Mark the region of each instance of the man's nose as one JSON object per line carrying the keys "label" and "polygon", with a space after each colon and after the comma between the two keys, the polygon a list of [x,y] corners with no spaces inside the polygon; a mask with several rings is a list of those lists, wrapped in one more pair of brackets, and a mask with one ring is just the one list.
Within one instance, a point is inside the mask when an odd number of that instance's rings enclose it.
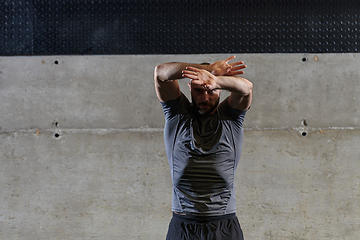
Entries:
{"label": "man's nose", "polygon": [[203,95],[202,96],[204,102],[207,102],[209,99],[209,95],[207,91],[204,91]]}

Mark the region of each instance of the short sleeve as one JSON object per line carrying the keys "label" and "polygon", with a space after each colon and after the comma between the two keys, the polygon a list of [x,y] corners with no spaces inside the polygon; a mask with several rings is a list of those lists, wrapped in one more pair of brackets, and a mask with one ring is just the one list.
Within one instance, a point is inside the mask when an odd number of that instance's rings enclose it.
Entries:
{"label": "short sleeve", "polygon": [[184,94],[182,92],[180,96],[177,99],[165,102],[161,102],[163,109],[163,110],[165,117],[166,120],[169,120],[173,118],[180,113],[184,114],[188,112],[189,110],[190,104],[188,100]]}
{"label": "short sleeve", "polygon": [[224,100],[220,105],[219,107],[220,115],[224,117],[224,116],[228,116],[226,117],[231,119],[228,120],[231,120],[238,125],[238,127],[242,128],[245,116],[247,112],[247,110],[243,111],[244,110],[239,110],[231,107],[227,100]]}

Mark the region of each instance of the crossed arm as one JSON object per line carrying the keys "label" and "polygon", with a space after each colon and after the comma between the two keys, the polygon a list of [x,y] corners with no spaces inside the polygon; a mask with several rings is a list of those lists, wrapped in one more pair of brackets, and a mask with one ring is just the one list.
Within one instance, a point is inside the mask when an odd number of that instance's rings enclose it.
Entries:
{"label": "crossed arm", "polygon": [[173,100],[179,97],[181,93],[177,79],[186,77],[191,79],[193,84],[198,84],[207,90],[220,89],[224,89],[231,92],[229,99],[230,106],[240,110],[245,110],[249,108],[252,100],[252,83],[244,78],[237,76],[244,73],[242,70],[247,67],[242,61],[229,64],[228,62],[235,58],[235,55],[224,60],[218,61],[208,65],[194,64],[174,62],[172,63],[166,63],[156,66],[154,73],[154,81],[156,93],[160,101],[164,102]]}

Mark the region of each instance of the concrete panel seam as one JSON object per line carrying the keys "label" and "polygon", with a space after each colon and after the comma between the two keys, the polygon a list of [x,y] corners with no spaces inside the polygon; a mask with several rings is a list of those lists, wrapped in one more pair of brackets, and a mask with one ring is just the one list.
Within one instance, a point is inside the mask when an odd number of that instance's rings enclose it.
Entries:
{"label": "concrete panel seam", "polygon": [[161,128],[139,128],[119,129],[70,129],[61,128],[57,129],[16,129],[12,131],[8,130],[9,131],[0,131],[0,134],[5,134],[16,133],[20,134],[39,133],[52,133],[56,132],[63,133],[89,133],[106,134],[110,133],[127,132],[161,132],[164,130]]}
{"label": "concrete panel seam", "polygon": [[[163,132],[163,128],[134,128],[120,129],[108,128],[110,129],[102,128],[75,129],[64,128],[52,129],[40,129],[22,129],[6,130],[0,131],[0,134],[9,134],[13,133],[20,134],[29,134],[36,133],[34,134],[45,133],[52,133],[57,132],[63,134],[90,133],[101,134],[99,135],[107,134],[125,132]],[[244,128],[244,131],[280,131],[311,132],[330,130],[360,130],[360,127],[323,127],[319,128],[299,127],[294,127],[272,128],[268,128],[253,127],[249,128]]]}
{"label": "concrete panel seam", "polygon": [[303,126],[299,127],[293,127],[273,128],[259,128],[255,127],[251,128],[244,128],[244,131],[291,131],[300,134],[300,136],[305,137],[310,133],[319,132],[332,131],[330,130],[343,131],[356,130],[360,130],[360,127],[323,127],[319,128],[311,127],[306,127]]}

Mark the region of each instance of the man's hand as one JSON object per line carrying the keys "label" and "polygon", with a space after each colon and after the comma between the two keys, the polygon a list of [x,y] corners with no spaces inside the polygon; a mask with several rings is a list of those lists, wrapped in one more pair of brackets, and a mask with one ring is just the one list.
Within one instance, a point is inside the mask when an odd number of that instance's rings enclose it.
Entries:
{"label": "man's hand", "polygon": [[186,70],[184,70],[182,71],[183,75],[181,76],[186,77],[192,80],[192,84],[194,84],[202,86],[204,89],[209,90],[213,90],[218,88],[219,87],[216,83],[217,77],[208,71],[204,70],[205,69],[200,69],[193,67],[187,67]]}
{"label": "man's hand", "polygon": [[235,57],[236,56],[232,56],[224,60],[218,61],[213,63],[208,66],[208,69],[213,75],[218,76],[233,76],[242,74],[245,72],[241,70],[247,67],[246,66],[243,61],[241,61],[229,64],[228,62],[234,59]]}

